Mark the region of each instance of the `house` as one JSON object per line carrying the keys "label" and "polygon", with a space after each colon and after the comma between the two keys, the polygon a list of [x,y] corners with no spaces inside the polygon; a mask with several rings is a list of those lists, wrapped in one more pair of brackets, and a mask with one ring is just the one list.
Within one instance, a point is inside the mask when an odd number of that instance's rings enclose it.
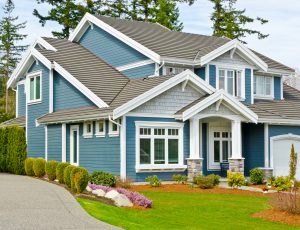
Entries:
{"label": "house", "polygon": [[[172,31],[158,24],[120,19],[86,14],[68,40],[49,38],[38,38],[14,72],[7,85],[17,91],[17,118],[1,125],[23,125],[26,129],[29,156],[67,162],[85,167],[90,171],[101,170],[125,177],[130,177],[135,181],[144,181],[147,176],[155,174],[163,180],[169,180],[173,174],[187,174],[189,178],[201,174],[220,173],[228,167],[235,172],[242,172],[248,175],[251,169],[257,167],[263,168],[268,175],[287,175],[291,144],[295,145],[296,151],[300,151],[300,92],[293,88],[283,84],[283,77],[295,74],[295,70],[248,48],[237,40]],[[296,176],[300,180],[300,171]]]}

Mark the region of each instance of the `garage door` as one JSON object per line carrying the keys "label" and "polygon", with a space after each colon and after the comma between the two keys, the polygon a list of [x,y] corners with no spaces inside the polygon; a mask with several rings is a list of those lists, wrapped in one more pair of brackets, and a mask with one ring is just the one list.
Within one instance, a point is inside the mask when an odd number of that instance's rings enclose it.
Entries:
{"label": "garage door", "polygon": [[300,179],[300,136],[290,135],[283,135],[285,136],[281,136],[273,137],[271,140],[272,150],[271,155],[273,151],[273,164],[274,176],[288,176],[289,174],[289,165],[291,148],[292,144],[294,144],[295,150],[298,154],[298,160],[296,177],[299,181]]}

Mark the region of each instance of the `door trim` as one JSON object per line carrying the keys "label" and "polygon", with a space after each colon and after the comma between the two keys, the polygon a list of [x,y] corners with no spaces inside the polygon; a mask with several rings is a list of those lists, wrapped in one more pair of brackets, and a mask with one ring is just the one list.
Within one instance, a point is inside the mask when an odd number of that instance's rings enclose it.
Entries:
{"label": "door trim", "polygon": [[[79,165],[79,125],[74,125],[70,126],[70,164],[77,166]],[[73,131],[77,131],[77,138],[76,136],[77,140],[77,161],[78,162],[74,163],[73,146],[73,140],[74,138]]]}

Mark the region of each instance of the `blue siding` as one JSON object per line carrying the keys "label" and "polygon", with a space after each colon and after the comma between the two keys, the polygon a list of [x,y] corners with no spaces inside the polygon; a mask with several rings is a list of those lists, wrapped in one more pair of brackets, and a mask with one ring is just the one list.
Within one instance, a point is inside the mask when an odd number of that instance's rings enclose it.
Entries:
{"label": "blue siding", "polygon": [[154,75],[155,71],[155,64],[148,64],[150,65],[141,66],[136,68],[130,69],[121,72],[125,75],[130,78],[135,78],[147,76]]}
{"label": "blue siding", "polygon": [[217,78],[216,71],[216,66],[214,65],[209,65],[209,84],[215,88],[216,88],[216,76]]}
{"label": "blue siding", "polygon": [[53,80],[53,90],[54,100],[53,104],[54,108],[54,111],[65,109],[68,109],[94,105],[94,103],[92,102],[69,82],[55,71],[54,73]]}
{"label": "blue siding", "polygon": [[251,104],[252,98],[251,99],[252,91],[251,76],[252,72],[251,69],[245,69],[245,103],[247,104]]}
{"label": "blue siding", "polygon": [[18,117],[23,116],[27,115],[26,114],[26,102],[25,85],[23,84],[17,86],[18,88],[17,92],[18,94]]}
{"label": "blue siding", "polygon": [[28,139],[28,156],[33,157],[45,157],[45,131],[43,126],[36,127],[35,120],[45,114],[49,112],[49,71],[40,61],[39,64],[34,63],[28,71],[29,73],[33,72],[42,71],[42,76],[41,80],[42,86],[42,99],[41,103],[28,105],[27,131]]}
{"label": "blue siding", "polygon": [[195,69],[195,74],[199,76],[201,79],[205,80],[205,67],[200,67],[202,68]]}
{"label": "blue siding", "polygon": [[[136,151],[135,144],[135,139],[136,141],[135,134],[136,132],[135,121],[149,121],[168,122],[172,122],[176,121],[175,119],[163,118],[153,118],[133,117],[127,117],[126,120],[126,148],[127,160],[126,158],[127,166],[127,176],[131,178],[135,181],[137,182],[141,182],[145,181],[145,178],[150,175],[157,175],[160,179],[165,180],[171,180],[171,178],[173,174],[177,174],[177,172],[157,172],[153,173],[149,172],[145,173],[136,173],[135,168]],[[189,142],[189,122],[185,122],[184,129],[184,159],[188,158],[189,156],[189,148],[190,150]],[[187,172],[183,172],[184,175]],[[186,164],[186,160],[185,159],[185,164]]]}
{"label": "blue siding", "polygon": [[274,99],[277,100],[281,100],[281,86],[282,88],[281,83],[281,78],[279,77],[274,77]]}
{"label": "blue siding", "polygon": [[242,146],[243,156],[245,159],[245,175],[249,176],[249,171],[254,168],[259,167],[264,167],[264,125],[262,124],[243,124],[242,129],[242,136],[243,134],[242,142]]}
{"label": "blue siding", "polygon": [[52,160],[61,161],[62,159],[62,125],[49,125],[47,126],[48,138],[48,160]]}
{"label": "blue siding", "polygon": [[115,67],[121,66],[123,65],[148,59],[148,58],[139,52],[124,43],[108,33],[96,26],[94,26],[94,29],[89,28],[82,37],[79,42],[82,45],[96,55],[111,65]]}

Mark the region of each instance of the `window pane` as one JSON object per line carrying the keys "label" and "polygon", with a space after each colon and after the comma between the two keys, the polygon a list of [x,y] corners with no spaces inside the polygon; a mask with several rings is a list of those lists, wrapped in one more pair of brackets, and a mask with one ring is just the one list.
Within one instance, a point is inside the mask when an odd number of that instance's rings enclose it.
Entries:
{"label": "window pane", "polygon": [[271,81],[272,81],[271,77],[265,77],[265,95],[266,95],[270,96],[271,94]]}
{"label": "window pane", "polygon": [[98,124],[98,132],[102,133],[103,131],[104,133],[104,121],[99,121]]}
{"label": "window pane", "polygon": [[36,77],[36,98],[34,99],[39,100],[41,95],[40,94],[40,77]]}
{"label": "window pane", "polygon": [[168,160],[170,164],[178,164],[178,139],[169,139],[168,142],[168,152],[169,150],[168,156]]}
{"label": "window pane", "polygon": [[118,129],[118,128],[117,124],[113,123],[112,124],[112,131],[117,131]]}
{"label": "window pane", "polygon": [[140,163],[143,164],[150,164],[151,162],[151,140],[149,139],[140,139]]}
{"label": "window pane", "polygon": [[222,157],[223,161],[228,161],[228,156],[229,148],[228,143],[229,145],[228,141],[223,141],[222,144]]}
{"label": "window pane", "polygon": [[154,142],[154,163],[157,164],[164,164],[165,162],[165,139],[155,139]]}
{"label": "window pane", "polygon": [[232,95],[234,95],[234,86],[233,88],[234,84],[234,72],[232,71],[228,71],[227,74],[227,92]]}
{"label": "window pane", "polygon": [[241,71],[237,71],[236,74],[237,74],[236,83],[236,89],[237,95],[235,96],[242,97],[242,75]]}
{"label": "window pane", "polygon": [[220,141],[214,141],[214,162],[220,162]]}
{"label": "window pane", "polygon": [[34,78],[30,78],[30,100],[34,100],[35,99],[34,96]]}
{"label": "window pane", "polygon": [[91,128],[91,124],[89,124],[91,123],[87,124],[87,131],[86,129],[87,133],[91,133],[92,132]]}
{"label": "window pane", "polygon": [[73,131],[73,163],[77,163],[77,131]]}
{"label": "window pane", "polygon": [[225,70],[219,70],[219,89],[225,89]]}

